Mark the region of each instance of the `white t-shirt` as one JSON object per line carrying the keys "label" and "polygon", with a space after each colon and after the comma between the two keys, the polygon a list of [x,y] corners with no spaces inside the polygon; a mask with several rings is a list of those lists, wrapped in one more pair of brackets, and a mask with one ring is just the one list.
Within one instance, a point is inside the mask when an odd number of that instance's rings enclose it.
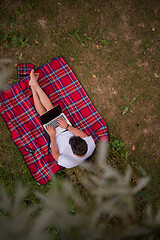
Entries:
{"label": "white t-shirt", "polygon": [[72,148],[71,150],[71,146],[69,143],[69,139],[74,135],[72,132],[68,131],[62,133],[57,136],[56,137],[56,141],[59,151],[60,155],[58,159],[58,164],[66,168],[71,168],[75,167],[84,161],[90,156],[91,156],[93,152],[95,149],[95,143],[92,137],[90,136],[83,138],[86,142],[88,146],[88,150],[85,156],[83,157],[76,157],[73,153]]}

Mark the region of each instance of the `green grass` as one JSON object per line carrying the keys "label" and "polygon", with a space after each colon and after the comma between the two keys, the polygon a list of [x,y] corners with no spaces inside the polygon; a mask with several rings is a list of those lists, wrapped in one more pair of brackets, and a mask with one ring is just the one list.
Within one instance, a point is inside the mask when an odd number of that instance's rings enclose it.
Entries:
{"label": "green grass", "polygon": [[[158,8],[155,1],[112,1],[86,1],[82,0],[78,1],[69,0],[55,1],[47,0],[30,2],[18,0],[9,4],[5,0],[1,5],[0,19],[1,27],[0,33],[1,53],[1,57],[11,57],[16,64],[24,62],[29,62],[39,66],[58,56],[62,56],[72,68],[95,106],[107,123],[110,132],[115,136],[111,140],[111,149],[109,160],[112,165],[123,171],[127,165],[131,165],[134,169],[136,178],[140,173],[139,166],[141,166],[152,176],[156,173],[153,182],[153,186],[150,186],[150,196],[160,194],[159,188],[156,188],[160,172],[159,161],[159,156],[158,131],[156,131],[158,125],[159,107],[158,91],[159,85],[159,77],[155,77],[155,73],[159,76],[159,12],[155,13]],[[40,186],[35,183],[22,157],[17,148],[12,141],[8,130],[2,118],[0,120],[0,138],[2,139],[0,143],[0,182],[6,186],[11,195],[13,194],[15,182],[19,180],[29,185],[34,193],[35,189],[41,190],[47,192],[50,187],[50,183],[45,186]],[[121,114],[120,106],[126,107],[128,103],[123,99],[126,95],[130,101],[136,97],[138,99],[130,106],[134,113]],[[71,171],[67,170],[64,173],[77,184],[77,177],[73,178]],[[15,68],[10,80],[10,84],[14,84],[17,80]],[[28,198],[27,202],[37,201],[32,194]],[[82,175],[75,168],[74,170],[77,176]],[[136,145],[136,150],[132,152],[132,145]],[[145,129],[149,129],[147,133]]]}

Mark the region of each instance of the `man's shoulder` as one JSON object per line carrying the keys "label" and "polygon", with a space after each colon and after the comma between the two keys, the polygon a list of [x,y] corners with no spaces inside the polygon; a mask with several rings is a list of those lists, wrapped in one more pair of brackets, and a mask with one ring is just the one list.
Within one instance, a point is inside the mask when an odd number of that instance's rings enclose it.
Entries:
{"label": "man's shoulder", "polygon": [[95,144],[94,140],[92,136],[88,136],[83,139],[87,142],[87,143],[95,146]]}
{"label": "man's shoulder", "polygon": [[74,136],[72,135],[74,134],[69,131],[65,131],[60,134],[56,136],[57,140],[69,138],[72,136]]}

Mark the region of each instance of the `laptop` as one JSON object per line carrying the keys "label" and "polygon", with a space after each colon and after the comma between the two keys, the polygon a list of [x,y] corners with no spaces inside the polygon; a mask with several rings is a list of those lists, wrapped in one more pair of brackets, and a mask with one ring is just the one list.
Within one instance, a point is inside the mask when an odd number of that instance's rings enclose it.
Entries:
{"label": "laptop", "polygon": [[56,130],[56,136],[65,131],[67,130],[63,128],[62,128],[58,125],[57,120],[59,118],[64,118],[69,125],[72,125],[65,115],[66,114],[62,113],[62,110],[60,105],[58,105],[54,107],[40,116],[40,119],[45,130],[47,131],[46,128],[47,125],[50,124],[54,126]]}

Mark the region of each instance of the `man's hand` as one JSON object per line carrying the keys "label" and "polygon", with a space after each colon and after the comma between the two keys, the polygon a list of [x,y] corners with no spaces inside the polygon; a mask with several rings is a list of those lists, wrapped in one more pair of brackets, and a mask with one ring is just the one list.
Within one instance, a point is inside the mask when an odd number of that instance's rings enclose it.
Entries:
{"label": "man's hand", "polygon": [[65,120],[64,118],[58,118],[57,120],[57,124],[58,123],[60,127],[65,129],[66,128],[68,124]]}
{"label": "man's hand", "polygon": [[56,130],[52,125],[48,124],[46,127],[46,129],[50,137],[55,137],[56,135]]}

